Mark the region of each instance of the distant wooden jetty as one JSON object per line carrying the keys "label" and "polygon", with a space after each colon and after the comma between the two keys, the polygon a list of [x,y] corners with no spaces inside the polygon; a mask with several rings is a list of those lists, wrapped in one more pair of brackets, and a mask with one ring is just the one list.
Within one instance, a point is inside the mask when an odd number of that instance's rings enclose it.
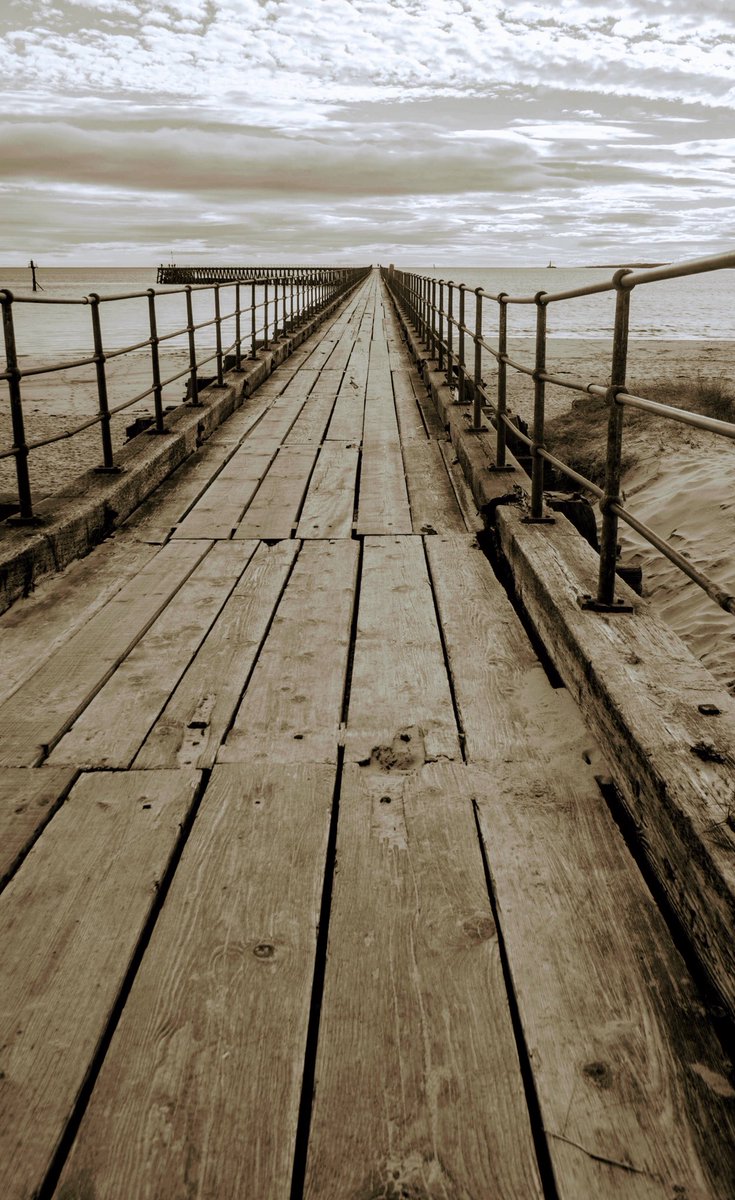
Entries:
{"label": "distant wooden jetty", "polygon": [[329,282],[344,268],[332,267],[306,267],[289,265],[251,266],[177,266],[173,264],[165,265],[158,266],[157,277],[157,284],[200,284],[223,283],[242,281],[254,281],[277,278],[282,279],[295,278],[320,282]]}

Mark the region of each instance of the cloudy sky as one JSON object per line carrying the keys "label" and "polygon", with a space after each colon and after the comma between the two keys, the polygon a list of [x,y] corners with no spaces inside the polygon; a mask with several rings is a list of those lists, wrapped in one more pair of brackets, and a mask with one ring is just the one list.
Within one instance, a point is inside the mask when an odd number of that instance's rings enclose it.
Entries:
{"label": "cloudy sky", "polygon": [[281,0],[4,0],[0,22],[2,263],[24,266],[31,255],[46,265],[194,262],[389,262],[407,265],[591,263],[662,260],[716,253],[733,247],[735,51],[731,0]]}

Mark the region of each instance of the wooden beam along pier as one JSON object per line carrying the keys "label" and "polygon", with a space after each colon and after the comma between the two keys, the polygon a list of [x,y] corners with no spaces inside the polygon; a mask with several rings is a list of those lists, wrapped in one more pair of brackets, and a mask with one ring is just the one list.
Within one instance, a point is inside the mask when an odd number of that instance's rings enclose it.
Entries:
{"label": "wooden beam along pier", "polygon": [[[0,616],[0,943],[0,1196],[5,1200],[597,1200],[733,1200],[735,1093],[727,1051],[727,944],[700,963],[696,940],[673,924],[665,889],[699,871],[690,924],[712,947],[732,893],[732,844],[726,819],[710,831],[708,812],[655,829],[653,809],[641,810],[637,830],[621,829],[609,779],[634,770],[619,747],[623,717],[608,737],[583,679],[594,680],[594,661],[563,687],[547,672],[485,551],[480,472],[449,390],[434,403],[429,371],[420,379],[386,288],[375,271],[107,541]],[[650,761],[666,777],[659,725],[675,740],[687,695],[700,700],[701,677],[681,646],[682,695],[670,714],[665,683],[659,681],[658,708],[638,701]],[[556,540],[577,535],[525,525],[526,556],[556,555],[543,569],[561,595],[571,584]],[[730,764],[690,754],[669,797],[705,778],[713,798],[723,796]],[[530,615],[537,595],[502,511],[499,527]],[[576,620],[608,632],[607,676],[616,677],[614,616],[577,612]],[[656,880],[639,848],[666,840],[671,879]],[[563,643],[571,662],[573,639],[550,624],[546,650]],[[718,738],[735,724],[720,700]]]}

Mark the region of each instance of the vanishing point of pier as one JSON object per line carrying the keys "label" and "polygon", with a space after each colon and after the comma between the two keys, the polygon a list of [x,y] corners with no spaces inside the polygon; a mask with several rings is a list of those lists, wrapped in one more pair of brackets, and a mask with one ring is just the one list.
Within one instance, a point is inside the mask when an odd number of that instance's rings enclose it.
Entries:
{"label": "vanishing point of pier", "polygon": [[732,777],[732,702],[643,607],[632,613],[586,612],[576,601],[595,589],[596,554],[560,515],[555,526],[528,518],[522,472],[491,471],[490,432],[470,427],[467,405],[438,375],[377,271],[370,274],[104,542],[20,599],[1,617],[0,776],[2,987],[0,991],[0,1197],[8,1200],[508,1200],[698,1200],[733,1197],[734,1092],[721,1039],[731,998],[732,832],[721,809]]}

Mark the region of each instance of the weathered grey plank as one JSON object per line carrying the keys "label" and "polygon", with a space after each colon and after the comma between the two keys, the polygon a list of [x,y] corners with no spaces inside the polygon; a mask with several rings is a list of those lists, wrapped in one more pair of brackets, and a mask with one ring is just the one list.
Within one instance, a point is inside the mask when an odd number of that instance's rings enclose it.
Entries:
{"label": "weathered grey plank", "polygon": [[466,526],[437,441],[422,440],[404,444],[402,450],[414,533],[436,533],[460,535],[466,533]]}
{"label": "weathered grey plank", "polygon": [[726,1199],[731,1193],[735,1163],[735,1093],[728,1078],[728,1062],[706,1018],[701,1000],[609,811],[583,762],[568,753],[563,730],[557,729],[557,754],[538,763],[531,747],[528,761],[473,769],[466,787],[477,799],[501,926],[560,1199],[586,1197],[667,1200],[673,1196]]}
{"label": "weathered grey plank", "polygon": [[318,450],[317,445],[288,445],[281,448],[238,527],[234,535],[236,539],[245,538],[277,539],[290,537],[297,523],[301,507],[309,482]]}
{"label": "weathered grey plank", "polygon": [[219,762],[336,762],[347,666],[359,547],[355,540],[304,542],[232,728],[218,755]]}
{"label": "weathered grey plank", "polygon": [[73,764],[82,767],[122,768],[130,765],[151,728],[214,622],[257,547],[257,542],[218,542],[183,585],[177,594],[60,741],[49,757],[49,765]]}
{"label": "weathered grey plank", "polygon": [[395,404],[401,439],[404,449],[408,442],[415,441],[426,442],[428,435],[412,384],[412,371],[406,366],[406,358],[404,350],[402,360],[403,369],[392,369],[391,374]]}
{"label": "weathered grey plank", "polygon": [[289,445],[318,443],[322,441],[334,407],[342,377],[342,372],[325,369],[320,374],[304,406],[285,440],[285,444]]}
{"label": "weathered grey plank", "polygon": [[220,473],[209,485],[200,498],[173,533],[173,538],[199,538],[226,539],[230,537],[256,492],[272,461],[278,447],[275,441],[268,447],[260,440],[254,447],[249,444],[241,446]]}
{"label": "weathered grey plank", "polygon": [[240,698],[300,545],[297,540],[284,540],[272,546],[261,543],[198,653],[150,732],[133,763],[134,768],[169,767],[191,765],[203,768],[211,767]]}
{"label": "weathered grey plank", "polygon": [[165,546],[80,629],[53,653],[23,685],[0,706],[0,765],[32,766],[39,762],[48,748],[52,748],[161,612],[184,581],[211,547],[211,541],[182,541]]}
{"label": "weathered grey plank", "polygon": [[100,1200],[126,1195],[141,1200],[180,1200],[183,1195],[233,1200],[248,1196],[287,1200],[289,1196],[317,932],[334,777],[333,766],[248,766],[216,766],[170,891],[63,1174],[58,1196],[93,1195]]}
{"label": "weathered grey plank", "polygon": [[381,776],[363,768],[346,765],[342,785],[335,875],[305,1192],[309,1200],[332,1196],[499,1197],[522,1200],[542,1197],[500,959],[471,802],[457,791],[455,776],[445,767],[422,773]]}
{"label": "weathered grey plank", "polygon": [[357,628],[346,736],[346,756],[349,761],[375,760],[388,765],[395,758],[418,762],[440,758],[461,758],[454,712],[421,538],[370,537],[365,539]]}
{"label": "weathered grey plank", "polygon": [[630,594],[637,611],[610,617],[581,610],[576,599],[582,591],[595,592],[597,556],[562,517],[549,536],[541,537],[542,527],[520,524],[520,514],[498,511],[498,525],[523,600],[558,669],[583,710],[593,732],[610,753],[610,768],[641,838],[642,847],[702,963],[731,1013],[735,1014],[735,834],[726,820],[732,808],[735,755],[735,701],[692,656],[675,634],[650,614],[645,603]]}
{"label": "weathered grey plank", "polygon": [[69,768],[6,768],[0,769],[0,888],[5,884],[41,831],[51,818],[67,794],[76,776],[76,770]]}
{"label": "weathered grey plank", "polygon": [[356,446],[326,441],[321,448],[304,503],[296,533],[300,539],[350,537],[355,505],[359,452]]}
{"label": "weathered grey plank", "polygon": [[98,773],[81,777],[0,898],[0,1045],[2,1049],[2,1078],[0,1082],[0,1192],[5,1200],[23,1200],[37,1194],[70,1117],[114,1005],[194,797],[197,772]]}

